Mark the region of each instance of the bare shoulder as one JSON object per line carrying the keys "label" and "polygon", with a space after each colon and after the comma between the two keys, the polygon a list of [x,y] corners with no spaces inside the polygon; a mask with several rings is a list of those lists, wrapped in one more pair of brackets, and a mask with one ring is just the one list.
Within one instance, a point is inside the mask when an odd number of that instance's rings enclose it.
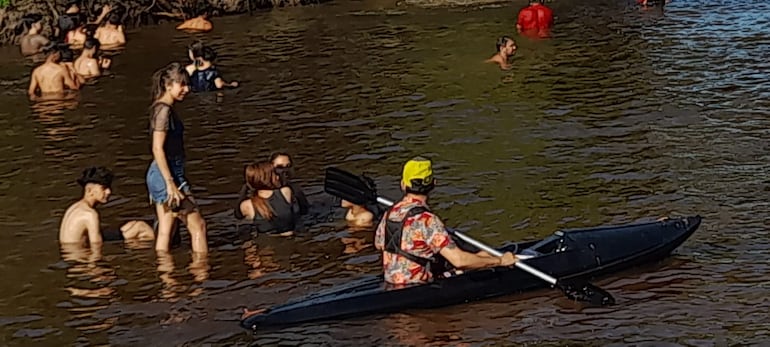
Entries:
{"label": "bare shoulder", "polygon": [[293,192],[292,193],[292,189],[288,186],[283,186],[285,187],[280,188],[280,190],[282,194],[287,201],[291,201]]}

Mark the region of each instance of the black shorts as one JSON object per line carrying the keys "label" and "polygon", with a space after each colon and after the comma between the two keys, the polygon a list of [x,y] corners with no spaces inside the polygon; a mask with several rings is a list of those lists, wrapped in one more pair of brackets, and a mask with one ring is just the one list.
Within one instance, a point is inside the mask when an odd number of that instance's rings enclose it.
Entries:
{"label": "black shorts", "polygon": [[122,232],[120,229],[107,229],[102,232],[103,242],[116,241],[123,241],[124,239]]}

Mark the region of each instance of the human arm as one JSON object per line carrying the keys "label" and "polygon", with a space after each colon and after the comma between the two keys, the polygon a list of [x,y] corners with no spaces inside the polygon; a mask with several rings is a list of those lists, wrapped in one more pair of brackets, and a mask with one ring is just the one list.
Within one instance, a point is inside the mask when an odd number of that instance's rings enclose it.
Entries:
{"label": "human arm", "polygon": [[245,200],[241,201],[239,205],[239,211],[242,216],[242,218],[246,218],[252,220],[256,218],[256,211],[252,202],[249,198]]}
{"label": "human arm", "polygon": [[98,213],[92,210],[85,215],[85,225],[87,232],[88,237],[90,245],[98,245],[103,243],[102,235],[101,234],[99,224],[99,218]]}
{"label": "human arm", "polygon": [[304,192],[299,185],[293,182],[289,182],[289,186],[290,186],[297,202],[299,209],[300,214],[303,215],[307,214],[309,209],[309,202]]}
{"label": "human arm", "polygon": [[242,203],[247,200],[248,200],[248,192],[249,188],[248,185],[244,184],[241,188],[238,194],[238,198],[233,210],[234,210],[234,215],[236,219],[243,219],[245,216],[241,207]]}
{"label": "human arm", "polygon": [[386,224],[387,214],[385,214],[380,222],[377,227],[375,233],[374,244],[376,249],[383,251],[385,244],[384,246],[386,228]]}
{"label": "human arm", "polygon": [[63,82],[66,87],[72,90],[77,90],[81,87],[80,86],[77,80],[72,78],[72,76],[70,72],[67,68],[63,67],[62,67],[64,70],[62,74]]}
{"label": "human arm", "polygon": [[502,257],[493,257],[485,252],[473,253],[467,252],[460,249],[453,243],[452,243],[441,249],[440,254],[458,269],[466,270],[471,269],[476,269],[499,266],[509,266],[515,263],[516,257],[510,252],[504,253]]}
{"label": "human arm", "polygon": [[240,85],[237,81],[225,82],[221,77],[217,77],[214,82],[217,89],[222,89],[225,87],[236,88]]}
{"label": "human arm", "polygon": [[102,10],[100,14],[94,22],[91,23],[93,23],[100,24],[109,13],[111,11],[111,7],[109,4],[105,4],[102,8]]}
{"label": "human arm", "polygon": [[36,70],[34,71],[33,71],[31,76],[30,79],[30,84],[28,90],[28,94],[30,98],[34,98],[36,95],[37,90],[39,86],[39,82],[37,78],[37,70]]}

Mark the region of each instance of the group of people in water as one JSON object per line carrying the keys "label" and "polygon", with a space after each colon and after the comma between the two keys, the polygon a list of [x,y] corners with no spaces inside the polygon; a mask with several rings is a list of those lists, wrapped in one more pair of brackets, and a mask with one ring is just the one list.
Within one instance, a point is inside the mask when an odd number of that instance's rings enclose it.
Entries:
{"label": "group of people in water", "polygon": [[[145,221],[133,220],[113,230],[102,230],[96,206],[107,201],[111,192],[113,174],[103,166],[85,169],[77,181],[83,188],[83,197],[66,210],[60,226],[59,239],[61,243],[85,243],[98,244],[110,240],[155,240],[156,251],[168,251],[175,236],[180,235],[176,224],[183,223],[189,232],[192,251],[200,255],[208,252],[207,225],[192,193],[191,182],[186,178],[185,125],[175,107],[190,91],[203,92],[238,86],[238,82],[224,80],[215,67],[216,51],[200,43],[189,46],[190,64],[173,62],[156,71],[151,80],[152,101],[149,111],[148,131],[152,157],[145,175],[147,190],[156,215],[154,227]],[[514,265],[518,258],[509,252],[498,258],[482,251],[470,251],[457,245],[438,216],[430,210],[426,201],[436,185],[431,161],[417,156],[404,164],[400,182],[403,198],[386,211],[360,203],[341,200],[341,206],[348,209],[345,218],[352,227],[373,227],[377,221],[374,244],[383,254],[384,279],[395,286],[427,282],[447,272],[437,272],[439,262],[444,261],[457,271],[489,267]],[[277,152],[264,160],[243,166],[243,185],[233,206],[233,217],[248,220],[259,233],[288,236],[301,229],[300,217],[308,212],[310,204],[302,189],[294,180],[293,162],[289,153]],[[65,86],[76,85],[76,76],[93,76],[106,65],[98,58],[99,42],[97,34],[103,25],[98,27],[93,35],[79,36],[80,20],[63,36],[70,45],[82,39],[83,53],[73,64],[74,73],[63,64],[60,53],[50,55],[45,63],[34,71],[29,93],[40,89],[44,93],[55,83]],[[534,33],[539,37],[547,37],[553,24],[553,12],[539,0],[531,0],[530,5],[519,12],[516,28],[521,33]],[[504,69],[510,68],[509,60],[518,47],[512,38],[503,35],[496,43],[497,53],[488,60]],[[99,35],[112,44],[125,41],[117,38],[123,29],[107,8],[99,17],[109,16],[109,27]],[[39,22],[31,22],[22,51],[31,52],[46,46],[38,36]],[[180,25],[179,29],[212,30],[205,13]],[[63,33],[70,25],[59,25]]]}
{"label": "group of people in water", "polygon": [[[126,37],[122,21],[126,10],[108,5],[102,6],[97,17],[91,22],[82,11],[80,1],[72,1],[66,5],[64,12],[57,19],[53,36],[49,38],[43,35],[43,15],[31,13],[24,16],[17,28],[17,33],[22,36],[19,41],[21,53],[26,56],[37,57],[44,57],[43,63],[34,68],[31,74],[28,94],[31,100],[64,98],[66,92],[79,90],[87,81],[100,76],[111,67],[112,59],[103,55],[103,52],[112,52],[123,47],[126,43]],[[187,72],[192,77],[191,88],[194,92],[207,91],[238,86],[238,81],[225,82],[214,65],[217,54],[214,49],[201,43],[190,45],[190,63],[187,67]],[[206,9],[193,18],[188,19],[177,27],[181,30],[194,31],[209,31],[213,27],[207,18],[209,11]],[[80,51],[76,57],[75,49]]]}

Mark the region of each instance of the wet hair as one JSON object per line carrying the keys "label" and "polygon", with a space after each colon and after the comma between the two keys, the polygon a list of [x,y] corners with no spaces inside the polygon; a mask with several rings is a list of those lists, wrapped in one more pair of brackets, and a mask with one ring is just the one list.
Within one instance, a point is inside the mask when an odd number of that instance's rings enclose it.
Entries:
{"label": "wet hair", "polygon": [[74,52],[67,46],[69,45],[64,45],[64,47],[60,47],[58,48],[61,55],[61,62],[73,62],[74,60]]}
{"label": "wet hair", "polygon": [[274,215],[274,212],[266,200],[258,195],[258,190],[272,190],[280,188],[275,182],[278,178],[271,162],[263,162],[256,164],[252,164],[244,166],[244,178],[248,186],[255,191],[250,199],[257,213],[266,220],[272,219]]}
{"label": "wet hair", "polygon": [[513,41],[513,39],[507,36],[500,36],[496,42],[496,52],[500,52],[500,48],[504,47],[507,43],[509,41]]}
{"label": "wet hair", "polygon": [[269,158],[269,162],[272,164],[275,160],[276,159],[281,156],[285,156],[289,158],[289,162],[292,164],[293,164],[293,160],[289,153],[278,151],[272,153]]}
{"label": "wet hair", "polygon": [[31,14],[26,14],[21,18],[20,23],[16,26],[15,31],[16,35],[21,35],[26,32],[36,23],[43,20],[43,16],[41,14],[33,13]]}
{"label": "wet hair", "polygon": [[203,46],[201,54],[202,52],[201,58],[206,61],[213,62],[214,62],[217,57],[217,55],[216,51],[212,48],[208,46]]}
{"label": "wet hair", "polygon": [[112,172],[108,169],[104,167],[89,167],[84,170],[79,178],[75,181],[84,188],[87,184],[92,183],[100,185],[106,188],[110,188],[113,180],[113,176]]}
{"label": "wet hair", "polygon": [[65,11],[69,9],[74,6],[78,6],[76,7],[80,8],[82,0],[73,0],[68,2],[67,2],[65,6]]}
{"label": "wet hair", "polygon": [[86,24],[84,28],[85,34],[87,38],[94,38],[96,31],[97,30],[99,25],[94,23],[89,23],[91,24]]}
{"label": "wet hair", "polygon": [[183,66],[177,62],[172,62],[154,73],[152,77],[152,85],[151,90],[153,102],[159,99],[167,90],[167,86],[175,82],[187,84],[189,83],[189,77]]}
{"label": "wet hair", "polygon": [[193,58],[198,58],[202,56],[203,54],[204,44],[200,41],[196,41],[188,46],[188,50],[192,52]]}
{"label": "wet hair", "polygon": [[212,13],[212,9],[210,6],[206,5],[205,6],[198,8],[194,13],[194,17],[205,16],[210,16]]}
{"label": "wet hair", "polygon": [[98,51],[100,47],[100,42],[97,38],[90,37],[85,40],[83,47],[85,49],[92,49],[92,48]]}
{"label": "wet hair", "polygon": [[110,13],[107,20],[110,24],[115,25],[121,25],[122,23],[122,15],[121,13],[113,12],[114,13]]}
{"label": "wet hair", "polygon": [[47,45],[42,48],[42,51],[45,56],[48,57],[55,54],[60,54],[60,60],[63,53],[63,50],[66,46],[68,49],[68,44],[59,43],[52,41],[50,41]]}

